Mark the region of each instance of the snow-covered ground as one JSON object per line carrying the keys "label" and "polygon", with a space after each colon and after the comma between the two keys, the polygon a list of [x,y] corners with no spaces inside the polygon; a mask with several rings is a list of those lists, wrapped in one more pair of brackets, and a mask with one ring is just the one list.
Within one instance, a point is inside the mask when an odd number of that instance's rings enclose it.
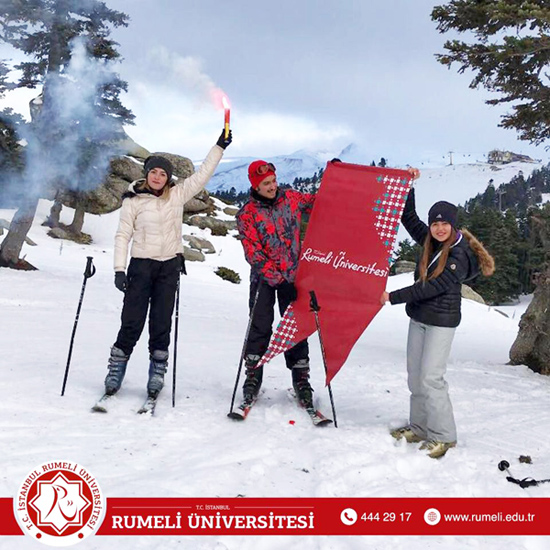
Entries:
{"label": "snow-covered ground", "polygon": [[[144,397],[148,360],[145,334],[132,356],[123,389],[109,415],[90,414],[90,407],[102,392],[108,354],[118,330],[122,296],[113,284],[112,243],[119,213],[86,217],[84,228],[95,240],[90,246],[50,239],[41,225],[50,205],[43,200],[29,235],[37,247],[24,246],[24,255],[39,271],[25,273],[0,268],[1,327],[0,332],[0,419],[0,497],[13,497],[27,472],[39,464],[56,459],[72,460],[86,466],[96,476],[106,497],[442,497],[550,497],[550,484],[524,490],[508,482],[496,466],[501,459],[509,460],[517,477],[550,478],[549,399],[550,379],[521,366],[505,365],[524,303],[507,307],[508,318],[488,307],[464,300],[462,323],[457,332],[447,373],[459,432],[459,445],[439,461],[425,457],[415,446],[393,441],[387,431],[407,421],[408,401],[405,367],[405,346],[408,321],[402,306],[385,306],[363,335],[332,385],[340,427],[316,429],[286,396],[291,378],[280,357],[265,368],[264,394],[245,423],[235,423],[226,418],[247,323],[248,270],[239,241],[230,237],[210,237],[208,231],[184,226],[186,232],[209,237],[217,251],[202,263],[188,263],[188,276],[182,279],[178,355],[177,404],[172,408],[169,388],[161,394],[155,418],[144,418],[135,414]],[[410,548],[493,549],[509,548],[535,550],[549,547],[549,537],[193,537],[180,539],[165,537],[95,537],[78,545],[83,549],[165,549],[180,548],[226,550],[259,549],[342,550]],[[88,281],[76,337],[66,395],[59,396],[87,256],[93,256],[97,274]],[[330,409],[316,335],[311,338],[312,381],[319,407],[329,415]],[[0,542],[2,550],[36,549],[37,543],[26,537],[4,537]],[[222,280],[213,273],[218,265],[237,270],[244,281],[238,286]],[[399,275],[389,280],[391,290],[411,283],[410,275]],[[532,456],[532,465],[517,463],[521,454]],[[13,212],[0,210],[0,218],[10,218]]]}

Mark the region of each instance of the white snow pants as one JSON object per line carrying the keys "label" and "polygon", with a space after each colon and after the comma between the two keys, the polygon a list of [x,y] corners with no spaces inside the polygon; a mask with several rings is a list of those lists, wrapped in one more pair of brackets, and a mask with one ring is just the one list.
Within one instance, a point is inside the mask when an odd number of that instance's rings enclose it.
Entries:
{"label": "white snow pants", "polygon": [[423,324],[411,319],[409,326],[407,349],[407,361],[408,385],[411,393],[410,402],[410,426],[416,434],[430,441],[453,442],[457,441],[457,435],[452,406],[448,391],[448,385],[444,378],[446,371],[446,366],[456,328],[440,327]]}

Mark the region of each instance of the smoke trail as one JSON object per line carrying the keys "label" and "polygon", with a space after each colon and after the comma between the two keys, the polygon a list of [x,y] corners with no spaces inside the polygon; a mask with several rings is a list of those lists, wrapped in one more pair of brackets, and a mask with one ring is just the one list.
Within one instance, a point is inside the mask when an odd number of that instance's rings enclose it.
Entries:
{"label": "smoke trail", "polygon": [[107,173],[110,159],[117,153],[114,143],[123,128],[114,116],[105,115],[100,92],[107,85],[112,84],[117,77],[111,68],[111,63],[91,57],[87,52],[85,39],[78,37],[71,42],[72,53],[70,62],[63,73],[47,75],[42,94],[30,103],[34,121],[22,131],[21,136],[27,143],[25,150],[25,169],[21,178],[25,186],[18,190],[29,197],[52,198],[55,190],[59,188],[88,192],[101,184]]}
{"label": "smoke trail", "polygon": [[162,46],[153,49],[150,53],[150,59],[154,61],[153,65],[159,69],[163,78],[172,80],[174,84],[185,86],[198,100],[203,101],[207,100],[217,108],[221,109],[222,107],[220,98],[223,93],[210,76],[204,71],[202,61],[198,58],[191,56],[182,56]]}

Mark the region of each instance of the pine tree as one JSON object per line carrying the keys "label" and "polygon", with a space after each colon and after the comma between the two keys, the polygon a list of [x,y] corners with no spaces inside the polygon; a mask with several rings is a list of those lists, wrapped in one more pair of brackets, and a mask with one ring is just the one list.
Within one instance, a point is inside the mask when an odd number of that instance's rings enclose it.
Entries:
{"label": "pine tree", "polygon": [[482,296],[488,302],[494,304],[503,303],[518,297],[520,287],[519,281],[517,249],[519,242],[519,234],[514,216],[507,218],[495,209],[476,205],[470,212],[464,225],[482,242],[494,258],[496,267],[495,274],[489,278],[481,276],[471,283],[472,288]]}
{"label": "pine tree", "polygon": [[454,0],[434,8],[431,15],[440,33],[472,33],[473,39],[470,43],[455,39],[447,41],[444,46],[447,53],[436,56],[438,60],[449,67],[457,63],[459,73],[472,71],[476,75],[470,84],[471,89],[482,86],[499,96],[486,102],[491,105],[504,104],[511,105],[511,111],[502,116],[500,127],[517,129],[521,139],[540,144],[550,137],[550,111],[547,104],[550,91],[547,77],[550,49],[550,6],[547,0],[491,0]]}
{"label": "pine tree", "polygon": [[[102,181],[107,165],[107,152],[112,149],[112,144],[122,133],[122,124],[133,123],[133,114],[121,104],[120,95],[128,86],[109,67],[108,62],[118,58],[117,45],[109,36],[111,27],[127,26],[128,15],[108,8],[103,1],[95,0],[0,0],[0,39],[23,52],[31,59],[15,66],[22,74],[15,86],[33,88],[41,86],[40,100],[33,103],[30,142],[27,148],[27,159],[36,159],[43,155],[47,144],[49,152],[64,168],[64,172],[46,169],[49,160],[45,157],[41,176],[48,179],[47,184],[54,188],[69,188],[80,193],[91,182],[97,186]],[[28,160],[26,168],[27,201],[16,212],[9,231],[0,248],[0,265],[15,267],[27,267],[18,259],[24,239],[32,223],[40,192],[36,190]],[[74,74],[67,78],[73,57],[78,49],[83,50],[89,58],[95,59],[102,77],[91,95],[86,87],[89,82],[85,75],[75,81]],[[62,104],[59,99],[64,86],[81,87],[83,91],[76,105]],[[70,142],[78,145],[70,155],[61,147]],[[84,214],[77,209],[74,220],[81,223]],[[84,120],[79,115],[84,107],[89,120]]]}
{"label": "pine tree", "polygon": [[23,152],[23,148],[20,144],[19,130],[25,127],[25,120],[11,109],[7,108],[0,112],[0,207],[6,207],[10,208],[16,206],[18,196],[24,191],[19,189],[17,183],[21,176],[21,173],[24,167]]}
{"label": "pine tree", "polygon": [[407,238],[398,243],[397,251],[396,249],[393,254],[394,258],[394,262],[401,261],[408,261],[415,262],[418,260],[419,252],[421,251],[421,247]]}
{"label": "pine tree", "polygon": [[[22,117],[9,108],[5,108],[0,113],[0,173],[2,176],[0,179],[0,206],[9,207],[14,206],[9,198],[13,195],[14,181],[23,166],[22,148],[19,142],[18,130],[24,126],[24,121]],[[5,62],[0,61],[0,97],[1,99],[9,86],[7,78],[9,69]]]}
{"label": "pine tree", "polygon": [[420,255],[421,247],[407,238],[398,243],[397,249],[393,251],[390,270],[390,274],[394,275],[396,271],[395,270],[396,263],[400,261],[407,261],[416,263]]}

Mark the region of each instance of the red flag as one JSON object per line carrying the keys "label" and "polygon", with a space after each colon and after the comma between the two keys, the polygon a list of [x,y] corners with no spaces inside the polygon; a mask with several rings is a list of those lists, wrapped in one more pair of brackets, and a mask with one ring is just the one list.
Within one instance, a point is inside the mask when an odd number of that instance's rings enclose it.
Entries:
{"label": "red flag", "polygon": [[411,176],[408,171],[329,162],[323,176],[303,244],[295,282],[299,298],[288,307],[273,336],[260,364],[265,363],[316,331],[315,315],[310,308],[310,291],[314,291],[320,308],[318,315],[325,352],[328,384],[343,365],[357,340],[381,308],[380,298],[386,287],[391,255],[405,203],[411,184]]}

